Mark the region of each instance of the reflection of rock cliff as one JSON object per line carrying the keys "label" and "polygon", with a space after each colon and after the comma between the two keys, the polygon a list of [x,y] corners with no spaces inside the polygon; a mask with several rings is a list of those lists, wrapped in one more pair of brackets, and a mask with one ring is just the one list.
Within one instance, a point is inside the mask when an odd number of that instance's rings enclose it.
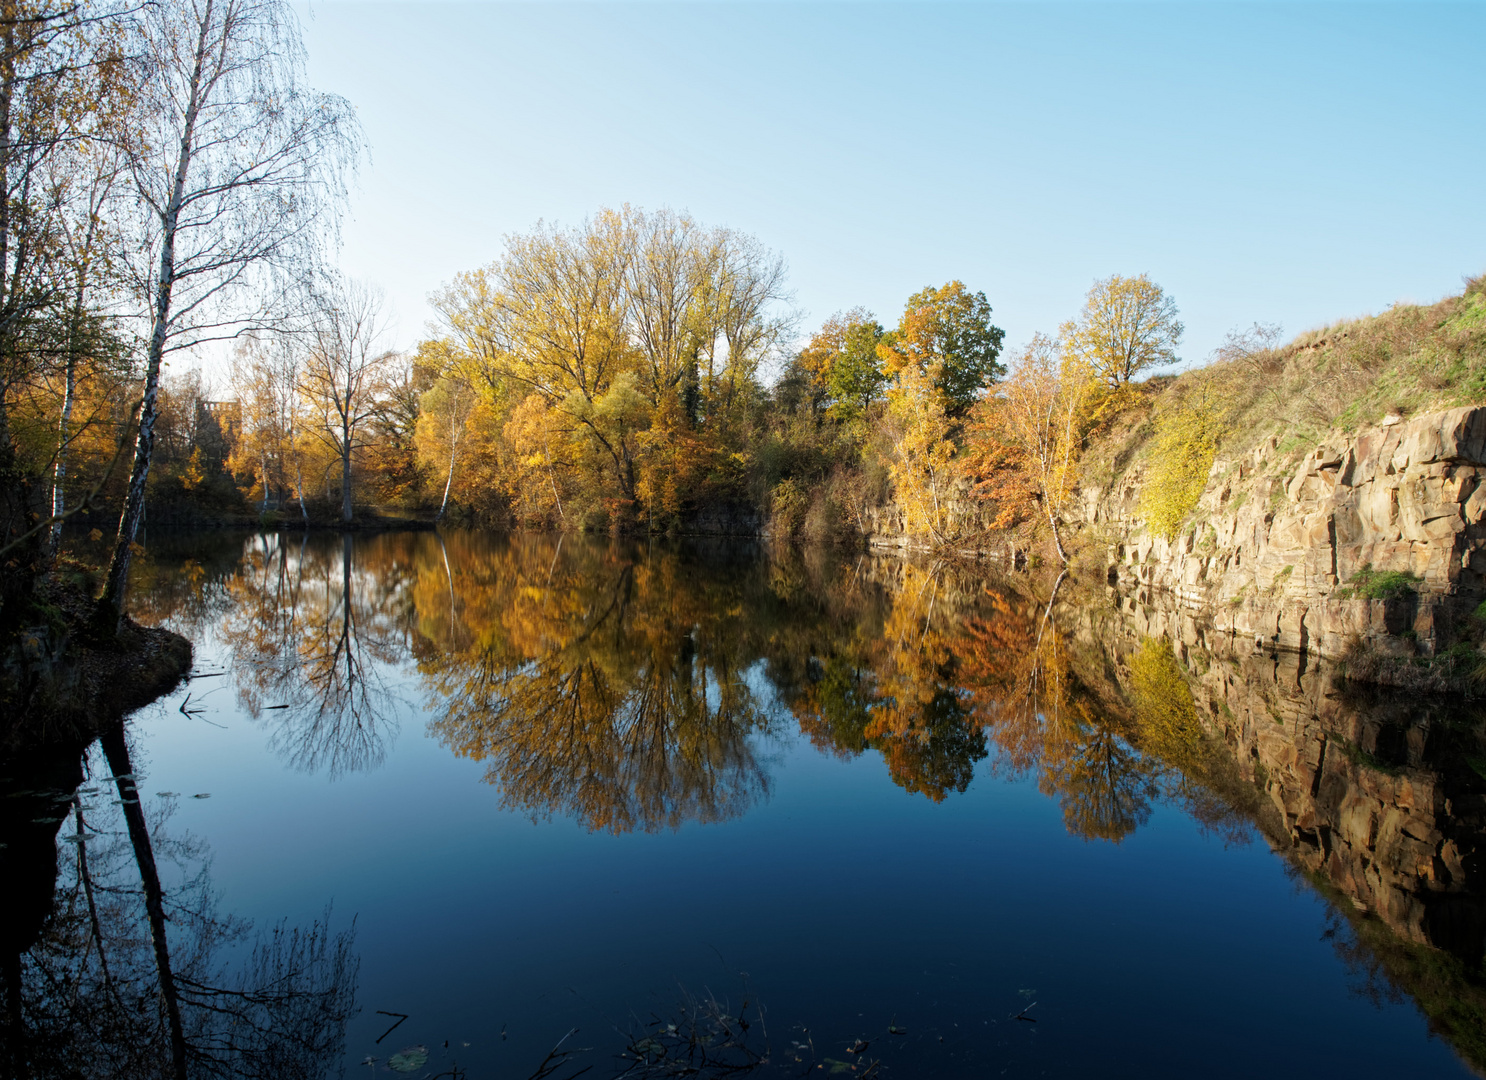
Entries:
{"label": "reflection of rock cliff", "polygon": [[[1486,559],[1486,408],[1459,408],[1349,435],[1335,434],[1301,457],[1267,441],[1237,460],[1217,460],[1192,523],[1173,541],[1147,533],[1138,516],[1140,476],[1133,471],[1113,490],[1087,492],[1089,517],[1114,536],[1112,574],[1128,585],[1148,585],[1174,593],[1185,605],[1208,610],[1217,629],[1337,657],[1354,637],[1429,655],[1449,644],[1482,590]],[[1418,577],[1418,586],[1389,599],[1348,596],[1347,583],[1366,568]]]}
{"label": "reflection of rock cliff", "polygon": [[1486,727],[1479,712],[1455,702],[1388,693],[1350,694],[1329,666],[1295,653],[1255,650],[1251,642],[1207,631],[1189,616],[1124,599],[1118,628],[1102,636],[1115,655],[1139,637],[1170,635],[1186,668],[1198,715],[1207,729],[1226,743],[1239,774],[1263,792],[1257,820],[1272,845],[1339,903],[1363,949],[1348,955],[1412,995],[1434,1024],[1477,1067],[1486,1066],[1486,983],[1481,974],[1486,945],[1486,887],[1481,859],[1486,852],[1486,778],[1478,771],[1486,754]]}

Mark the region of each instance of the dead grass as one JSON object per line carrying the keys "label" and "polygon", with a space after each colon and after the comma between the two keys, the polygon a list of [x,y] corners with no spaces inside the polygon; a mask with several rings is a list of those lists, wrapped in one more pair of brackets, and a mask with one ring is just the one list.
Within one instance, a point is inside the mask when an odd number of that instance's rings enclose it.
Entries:
{"label": "dead grass", "polygon": [[1332,429],[1351,431],[1382,421],[1390,412],[1406,417],[1455,406],[1486,403],[1486,277],[1469,280],[1462,294],[1427,306],[1398,304],[1379,315],[1341,322],[1302,334],[1282,346],[1277,329],[1258,325],[1229,335],[1208,365],[1173,378],[1149,380],[1120,416],[1095,437],[1085,459],[1084,480],[1107,487],[1144,451],[1156,418],[1175,403],[1203,393],[1224,403],[1226,436],[1219,448],[1219,459],[1233,459],[1269,442],[1267,457],[1296,460]]}

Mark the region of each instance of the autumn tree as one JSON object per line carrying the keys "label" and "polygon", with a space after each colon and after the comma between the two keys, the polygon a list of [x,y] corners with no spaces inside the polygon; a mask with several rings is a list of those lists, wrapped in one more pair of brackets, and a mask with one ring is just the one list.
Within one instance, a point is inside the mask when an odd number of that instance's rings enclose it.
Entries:
{"label": "autumn tree", "polygon": [[958,448],[951,437],[953,427],[944,398],[933,377],[933,371],[909,365],[900,370],[888,395],[889,411],[896,431],[889,468],[894,492],[902,512],[904,531],[911,535],[926,536],[936,545],[953,538],[956,520],[953,502],[961,475],[954,459]]}
{"label": "autumn tree", "polygon": [[502,259],[488,267],[460,275],[433,301],[463,354],[472,380],[490,396],[518,402],[534,392],[550,408],[558,409],[580,430],[609,475],[609,484],[621,499],[632,500],[635,480],[635,426],[628,398],[639,396],[634,375],[640,358],[629,333],[628,265],[634,254],[634,223],[626,212],[604,211],[578,228],[561,230],[543,224],[529,234],[508,238]]}
{"label": "autumn tree", "polygon": [[366,478],[378,502],[408,506],[414,505],[423,497],[425,484],[429,477],[418,449],[417,429],[421,415],[423,394],[434,384],[433,373],[409,353],[392,352],[380,383],[376,408],[367,425],[367,446],[362,459]]}
{"label": "autumn tree", "polygon": [[[0,553],[0,621],[22,609],[53,545],[59,518],[84,508],[82,499],[66,505],[67,448],[81,432],[71,413],[77,394],[78,365],[102,343],[103,352],[118,356],[117,333],[95,314],[98,229],[80,245],[96,192],[98,150],[130,125],[119,117],[127,99],[121,39],[129,23],[126,8],[36,1],[7,5],[0,15],[0,279]],[[51,473],[53,515],[39,514],[45,474]],[[41,421],[44,407],[57,399],[69,416],[64,424],[54,414]]]}
{"label": "autumn tree", "polygon": [[1060,332],[1070,352],[1081,359],[1111,389],[1128,383],[1141,371],[1175,362],[1183,330],[1174,300],[1144,274],[1131,278],[1114,275],[1093,284],[1077,319],[1063,326]]}
{"label": "autumn tree", "polygon": [[241,412],[241,427],[233,450],[232,465],[235,472],[246,477],[255,473],[262,488],[261,508],[265,513],[273,502],[282,502],[292,495],[300,504],[301,517],[307,516],[304,504],[303,442],[307,424],[304,398],[300,391],[300,369],[304,354],[299,342],[288,336],[252,336],[244,338],[234,351],[229,380]]}
{"label": "autumn tree", "polygon": [[148,306],[142,403],[128,488],[99,604],[102,623],[121,620],[130,560],[143,509],[154,444],[161,370],[168,355],[282,320],[322,261],[327,231],[334,228],[347,171],[359,155],[359,130],[349,105],[340,98],[312,90],[305,84],[303,47],[295,14],[283,0],[163,0],[140,8],[137,54],[135,131],[127,142],[128,170],[141,216],[134,224],[133,286]]}
{"label": "autumn tree", "polygon": [[955,527],[954,503],[961,477],[954,459],[958,449],[955,438],[962,416],[1004,370],[997,360],[1004,332],[990,323],[991,309],[983,293],[969,293],[963,284],[955,280],[940,288],[929,287],[911,297],[896,331],[883,337],[877,349],[884,373],[892,379],[887,395],[890,415],[896,426],[890,469],[894,490],[904,515],[904,528],[912,534],[927,535],[937,544],[950,539]]}
{"label": "autumn tree", "polygon": [[[603,212],[568,230],[542,224],[528,234],[508,237],[502,257],[485,268],[461,275],[436,297],[451,352],[488,413],[512,420],[521,411],[521,431],[542,435],[542,453],[574,463],[571,481],[584,504],[570,520],[606,520],[615,526],[662,507],[670,490],[691,501],[701,490],[676,471],[681,446],[697,482],[723,494],[736,480],[736,462],[747,450],[751,411],[761,397],[757,371],[782,342],[790,325],[782,261],[750,238],[725,229],[706,229],[684,214],[668,211],[649,214],[627,207]],[[512,456],[511,462],[530,462],[534,446]],[[558,451],[549,444],[553,435],[570,444]]]}
{"label": "autumn tree", "polygon": [[983,292],[971,293],[960,281],[952,281],[941,287],[927,287],[909,298],[896,331],[885,339],[878,350],[884,373],[890,378],[901,380],[904,372],[912,369],[932,382],[951,417],[962,417],[989,386],[1004,374],[1005,369],[998,361],[1005,332],[991,323],[991,307]]}
{"label": "autumn tree", "polygon": [[798,355],[798,362],[810,378],[813,400],[837,418],[848,421],[864,417],[872,405],[881,399],[885,379],[877,347],[883,342],[884,330],[871,313],[861,307],[847,311],[836,313],[826,320]]}
{"label": "autumn tree", "polygon": [[328,286],[315,319],[304,361],[299,373],[299,392],[304,396],[311,419],[310,432],[333,453],[340,467],[341,519],[349,523],[353,515],[353,460],[357,452],[368,444],[368,427],[386,406],[383,400],[397,354],[382,347],[382,298],[378,292],[357,283],[333,283]]}
{"label": "autumn tree", "polygon": [[737,410],[748,405],[748,398],[757,387],[758,372],[765,361],[794,330],[796,315],[789,307],[792,297],[786,286],[787,271],[783,257],[765,247],[757,238],[731,230],[720,231],[720,259],[716,266],[716,281],[711,290],[716,294],[714,336],[705,352],[706,366],[702,373],[702,386],[710,423],[715,428],[737,422]]}
{"label": "autumn tree", "polygon": [[[108,108],[127,91],[118,86],[104,87],[94,108],[99,111],[99,131],[92,137],[78,138],[48,161],[48,186],[58,206],[66,209],[56,217],[56,257],[68,277],[63,356],[55,377],[58,387],[57,445],[52,468],[51,529],[50,544],[54,555],[60,544],[62,527],[68,516],[69,461],[78,432],[105,418],[95,414],[78,414],[79,382],[97,376],[109,381],[129,372],[128,349],[115,312],[98,301],[118,284],[111,255],[120,240],[118,214],[125,158],[109,137],[108,127],[117,121],[123,110]],[[122,60],[112,56],[101,68],[114,74],[106,81],[117,83]]]}
{"label": "autumn tree", "polygon": [[447,510],[462,442],[476,402],[475,392],[458,363],[453,349],[447,341],[433,340],[421,343],[414,362],[426,372],[429,384],[419,399],[416,420],[415,437],[419,455],[424,461],[442,466],[447,463],[444,486],[437,517],[441,519]]}
{"label": "autumn tree", "polygon": [[[1059,557],[1066,563],[1068,558],[1062,542],[1060,522],[1076,484],[1076,466],[1082,446],[1087,408],[1092,396],[1094,377],[1079,357],[1066,353],[1059,342],[1038,333],[1018,356],[1006,381],[999,386],[997,395],[979,405],[966,456],[967,471],[981,484],[982,493],[1001,497],[1011,514],[1021,507],[1015,494],[1010,494],[1018,484],[1031,496],[1048,522]],[[1003,464],[1011,469],[1010,477],[1001,472]]]}

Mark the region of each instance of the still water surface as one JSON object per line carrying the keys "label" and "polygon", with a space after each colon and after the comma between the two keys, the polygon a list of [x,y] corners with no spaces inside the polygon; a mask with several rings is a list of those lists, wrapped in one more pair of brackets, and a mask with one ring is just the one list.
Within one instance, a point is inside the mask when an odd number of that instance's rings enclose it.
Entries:
{"label": "still water surface", "polygon": [[[677,1060],[699,1063],[692,1025],[710,1038],[710,1061],[757,1066],[757,1075],[1457,1077],[1480,1063],[1482,905],[1474,853],[1485,781],[1463,762],[1481,727],[1471,715],[1421,705],[1346,701],[1326,674],[1281,658],[1225,657],[1189,625],[1104,589],[1065,583],[1048,609],[1048,583],[826,551],[772,554],[747,543],[648,544],[475,534],[240,536],[212,534],[157,538],[136,581],[141,618],[173,626],[196,642],[196,678],[131,721],[133,764],[152,826],[200,841],[180,865],[207,870],[221,910],[260,925],[353,927],[360,982],[336,1068],[377,1074],[428,1057],[405,1075],[527,1078],[572,1028],[550,1075],[663,1075]],[[1403,783],[1448,794],[1448,813],[1389,826]],[[1194,722],[1237,708],[1263,714],[1253,751]],[[1357,814],[1373,815],[1360,842],[1341,838]],[[63,892],[74,849],[59,838]],[[109,775],[94,749],[91,775]]]}

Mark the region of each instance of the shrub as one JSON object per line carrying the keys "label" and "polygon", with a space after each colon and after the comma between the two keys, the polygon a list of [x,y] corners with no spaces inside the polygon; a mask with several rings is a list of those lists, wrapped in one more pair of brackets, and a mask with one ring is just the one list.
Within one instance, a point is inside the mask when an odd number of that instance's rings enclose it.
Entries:
{"label": "shrub", "polygon": [[1204,395],[1198,402],[1182,402],[1157,419],[1153,450],[1154,460],[1147,474],[1141,495],[1142,514],[1152,531],[1171,539],[1175,537],[1186,517],[1197,504],[1206,485],[1222,432],[1222,421],[1217,406]]}
{"label": "shrub", "polygon": [[1337,597],[1343,599],[1355,598],[1382,600],[1395,598],[1415,592],[1422,579],[1412,573],[1401,571],[1374,571],[1369,563],[1351,576],[1346,587],[1337,590]]}

